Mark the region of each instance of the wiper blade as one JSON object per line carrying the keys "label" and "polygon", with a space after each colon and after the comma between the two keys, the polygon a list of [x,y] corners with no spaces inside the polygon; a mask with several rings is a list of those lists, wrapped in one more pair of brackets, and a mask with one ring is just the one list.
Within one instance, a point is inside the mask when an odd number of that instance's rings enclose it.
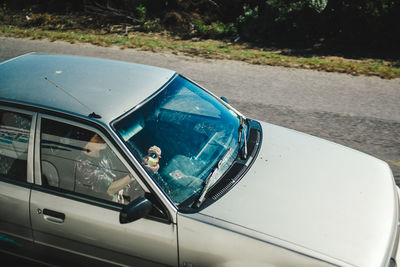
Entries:
{"label": "wiper blade", "polygon": [[246,133],[244,136],[244,144],[243,151],[240,147],[240,145],[242,140],[242,136],[244,133],[244,125],[246,122],[246,118],[240,116],[240,123],[238,131],[239,131],[238,144],[238,152],[242,154],[240,156],[243,160],[247,158],[247,144]]}
{"label": "wiper blade", "polygon": [[220,167],[231,150],[231,148],[229,148],[224,154],[213,168],[210,173],[204,181],[202,190],[198,199],[195,203],[195,205],[198,209],[204,201],[205,200],[205,196],[211,186],[211,181],[214,179],[212,179],[217,171]]}

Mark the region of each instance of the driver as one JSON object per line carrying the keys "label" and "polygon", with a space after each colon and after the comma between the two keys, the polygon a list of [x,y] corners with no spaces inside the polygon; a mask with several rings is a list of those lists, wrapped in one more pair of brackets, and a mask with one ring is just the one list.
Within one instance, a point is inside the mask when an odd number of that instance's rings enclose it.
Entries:
{"label": "driver", "polygon": [[113,169],[112,162],[109,157],[109,153],[102,153],[108,146],[102,138],[98,134],[94,134],[86,145],[83,150],[84,152],[76,159],[75,172],[76,183],[79,189],[85,189],[93,192],[97,195],[104,195],[105,193],[109,196],[113,198],[112,200],[119,203],[123,203],[124,201],[122,194],[125,187],[129,185],[134,179],[129,175],[126,175],[125,177],[118,179],[117,175],[112,171]]}

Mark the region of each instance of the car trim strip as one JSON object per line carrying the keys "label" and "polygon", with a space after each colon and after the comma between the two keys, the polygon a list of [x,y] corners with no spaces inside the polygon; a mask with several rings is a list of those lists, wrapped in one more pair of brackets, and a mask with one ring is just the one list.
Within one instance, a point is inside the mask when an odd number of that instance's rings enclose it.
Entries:
{"label": "car trim strip", "polygon": [[0,65],[13,61],[17,59],[31,54],[35,54],[37,52],[28,52],[30,53],[23,54],[19,56],[14,57],[9,59],[3,60],[5,61],[0,62]]}
{"label": "car trim strip", "polygon": [[35,160],[34,173],[35,174],[34,178],[35,184],[40,185],[42,185],[41,180],[40,151],[40,139],[41,135],[40,131],[41,125],[41,116],[40,113],[37,117],[36,126],[34,148],[34,156]]}
{"label": "car trim strip", "polygon": [[35,134],[35,130],[37,119],[37,113],[35,113],[32,118],[31,125],[29,140],[28,147],[28,154],[27,159],[28,157],[27,164],[27,181],[30,183],[34,183],[34,146]]}

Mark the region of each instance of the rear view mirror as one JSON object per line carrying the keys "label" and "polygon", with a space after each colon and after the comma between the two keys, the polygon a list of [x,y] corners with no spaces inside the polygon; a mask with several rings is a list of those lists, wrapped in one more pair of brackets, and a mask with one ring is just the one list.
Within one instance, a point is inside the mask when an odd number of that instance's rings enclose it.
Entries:
{"label": "rear view mirror", "polygon": [[152,209],[152,204],[147,198],[143,197],[140,197],[131,202],[121,210],[120,215],[120,223],[123,224],[135,221],[136,220],[146,217]]}

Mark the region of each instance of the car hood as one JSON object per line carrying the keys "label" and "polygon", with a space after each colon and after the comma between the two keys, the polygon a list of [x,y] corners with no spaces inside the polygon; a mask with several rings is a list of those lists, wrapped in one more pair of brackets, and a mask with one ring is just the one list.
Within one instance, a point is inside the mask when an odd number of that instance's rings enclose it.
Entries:
{"label": "car hood", "polygon": [[239,183],[220,199],[200,212],[203,215],[259,233],[276,240],[282,241],[355,266],[382,266],[386,264],[395,239],[398,217],[397,191],[394,185],[392,172],[386,163],[368,155],[328,141],[292,130],[262,122],[263,134],[263,142],[258,155],[253,164]]}

